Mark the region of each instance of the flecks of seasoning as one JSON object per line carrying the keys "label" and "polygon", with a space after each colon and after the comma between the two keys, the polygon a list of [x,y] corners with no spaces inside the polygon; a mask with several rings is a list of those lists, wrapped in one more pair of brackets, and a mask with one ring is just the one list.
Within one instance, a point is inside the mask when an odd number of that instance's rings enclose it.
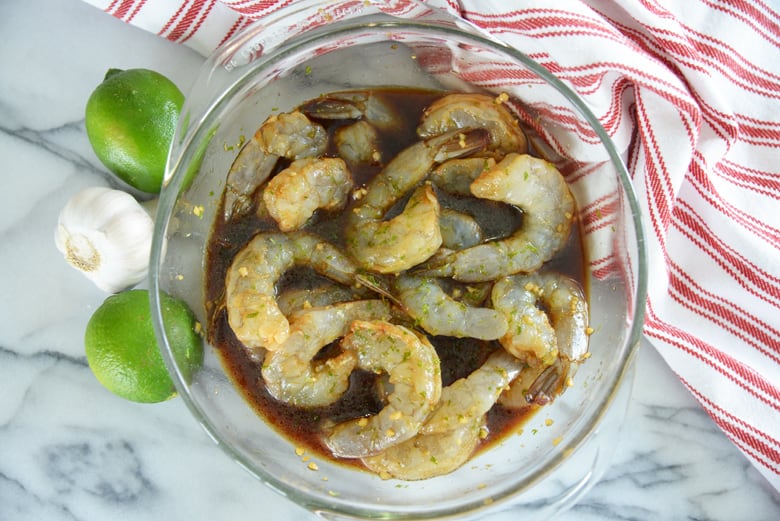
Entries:
{"label": "flecks of seasoning", "polygon": [[[586,335],[590,336],[591,335],[594,333],[594,329],[591,327],[587,327],[585,331]],[[588,353],[587,353],[588,355],[590,354]]]}
{"label": "flecks of seasoning", "polygon": [[176,276],[176,280],[180,281],[184,280],[184,276],[182,274],[179,274]]}
{"label": "flecks of seasoning", "polygon": [[508,93],[504,92],[502,92],[494,100],[496,104],[502,104],[508,101],[509,97]]}
{"label": "flecks of seasoning", "polygon": [[307,467],[310,470],[315,471],[319,470],[318,465],[314,462],[310,462]]}
{"label": "flecks of seasoning", "polygon": [[245,277],[248,276],[249,272],[248,268],[245,266],[241,266],[238,270],[239,274],[241,277]]}
{"label": "flecks of seasoning", "polygon": [[310,66],[306,66],[305,70],[305,74],[308,75],[310,75],[312,72],[312,67]]}
{"label": "flecks of seasoning", "polygon": [[204,214],[204,208],[202,205],[198,205],[193,207],[193,214],[198,217],[202,218]]}
{"label": "flecks of seasoning", "polygon": [[550,426],[552,426],[554,422],[551,418],[547,418],[545,421],[545,425],[549,427]]}
{"label": "flecks of seasoning", "polygon": [[301,447],[296,447],[295,450],[295,454],[300,457],[304,455],[306,451],[305,448]]}
{"label": "flecks of seasoning", "polygon": [[556,438],[552,441],[552,443],[555,447],[556,446],[561,443],[561,442],[563,438],[564,437],[560,436]]}
{"label": "flecks of seasoning", "polygon": [[389,472],[382,470],[384,471],[380,471],[379,476],[382,480],[388,480],[392,478],[392,476]]}

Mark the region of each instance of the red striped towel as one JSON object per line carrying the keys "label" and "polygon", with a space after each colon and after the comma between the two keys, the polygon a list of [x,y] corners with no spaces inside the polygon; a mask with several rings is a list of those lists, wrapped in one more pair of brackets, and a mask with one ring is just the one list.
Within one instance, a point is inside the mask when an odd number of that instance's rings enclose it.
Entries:
{"label": "red striped towel", "polygon": [[[698,0],[685,1],[637,0],[571,0],[567,2],[482,0],[428,0],[427,5],[446,9],[482,27],[509,44],[530,37],[545,43],[538,53],[518,45],[549,70],[572,84],[604,125],[620,150],[628,150],[628,164],[646,221],[649,246],[650,279],[645,335],[728,437],[737,445],[775,488],[780,489],[780,181],[780,16],[766,1]],[[289,0],[86,0],[114,16],[206,54],[253,20],[292,2]]]}

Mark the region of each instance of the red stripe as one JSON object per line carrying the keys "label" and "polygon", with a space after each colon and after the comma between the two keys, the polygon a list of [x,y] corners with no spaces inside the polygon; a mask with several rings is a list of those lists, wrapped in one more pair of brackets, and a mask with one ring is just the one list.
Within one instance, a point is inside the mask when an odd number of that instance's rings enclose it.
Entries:
{"label": "red stripe", "polygon": [[769,18],[765,13],[773,14],[777,19],[777,14],[759,0],[752,0],[748,2],[736,0],[729,0],[718,2],[703,0],[703,3],[714,9],[722,12],[744,23],[752,29],[763,38],[772,44],[780,46],[780,24],[776,21]]}
{"label": "red stripe", "polygon": [[713,292],[706,290],[674,262],[669,262],[669,296],[685,308],[717,325],[774,362],[780,364],[780,332],[769,324],[759,318]]}
{"label": "red stripe", "polygon": [[748,293],[752,294],[773,307],[778,307],[780,303],[780,280],[741,254],[709,228],[704,220],[687,201],[679,200],[675,213],[675,225],[678,230],[712,259],[716,264]]}
{"label": "red stripe", "polygon": [[166,37],[168,39],[172,41],[178,42],[198,17],[207,1],[211,1],[212,5],[215,0],[193,0],[184,15]]}
{"label": "red stripe", "polygon": [[700,152],[694,151],[693,161],[690,166],[688,179],[692,187],[696,189],[700,196],[721,213],[728,216],[750,233],[768,242],[773,248],[780,248],[780,230],[760,221],[752,215],[724,200],[714,188],[702,163],[703,159]]}
{"label": "red stripe", "polygon": [[780,176],[734,163],[724,158],[716,164],[713,172],[721,178],[730,182],[738,186],[746,189],[774,199],[780,199]]}
{"label": "red stripe", "polygon": [[227,41],[231,38],[238,32],[254,21],[247,17],[240,16],[236,20],[231,27],[227,31],[217,46],[220,47]]}
{"label": "red stripe", "polygon": [[104,7],[104,12],[108,13],[113,15],[112,11],[120,0],[112,0],[112,1],[105,9]]}
{"label": "red stripe", "polygon": [[207,8],[200,13],[199,12],[198,18],[195,24],[190,26],[190,27],[186,34],[178,40],[181,44],[187,41],[197,32],[208,17],[209,14],[214,7],[217,0],[211,0],[209,4],[205,7]]}
{"label": "red stripe", "polygon": [[[728,437],[746,453],[762,465],[776,474],[780,474],[780,451],[776,448],[778,441],[766,433],[759,430],[730,413],[710,400],[703,394],[688,383],[685,379],[681,378],[682,381],[707,411],[709,415]],[[768,440],[775,445],[774,447],[760,438]]]}
{"label": "red stripe", "polygon": [[161,29],[158,33],[159,36],[165,36],[165,35],[171,26],[179,17],[187,5],[191,5],[186,2],[182,2],[181,4],[174,14],[169,19],[166,23]]}
{"label": "red stripe", "polygon": [[142,1],[138,2],[135,8],[129,16],[124,21],[128,23],[130,23],[146,3],[146,0],[140,0]]}
{"label": "red stripe", "polygon": [[669,346],[674,347],[707,365],[743,389],[749,394],[773,409],[780,411],[780,390],[758,373],[727,354],[716,349],[704,341],[677,327],[662,320],[655,314],[652,302],[648,301],[647,306],[647,312],[644,331],[647,336],[659,339]]}
{"label": "red stripe", "polygon": [[115,17],[124,20],[124,19],[128,12],[133,6],[135,4],[135,0],[122,0],[120,4],[112,14]]}

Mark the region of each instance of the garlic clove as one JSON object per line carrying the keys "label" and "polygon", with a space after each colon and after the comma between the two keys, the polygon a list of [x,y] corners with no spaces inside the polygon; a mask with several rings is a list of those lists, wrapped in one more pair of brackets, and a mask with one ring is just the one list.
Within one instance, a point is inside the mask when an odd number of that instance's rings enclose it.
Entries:
{"label": "garlic clove", "polygon": [[75,194],[61,210],[55,232],[55,244],[68,263],[80,271],[101,289],[110,293],[115,293],[136,285],[147,276],[154,223],[145,209],[127,192],[101,187],[92,187]]}

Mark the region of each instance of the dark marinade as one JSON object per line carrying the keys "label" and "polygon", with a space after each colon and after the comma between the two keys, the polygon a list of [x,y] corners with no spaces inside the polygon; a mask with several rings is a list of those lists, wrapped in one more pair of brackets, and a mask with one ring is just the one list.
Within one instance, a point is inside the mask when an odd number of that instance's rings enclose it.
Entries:
{"label": "dark marinade", "polygon": [[[206,307],[208,318],[208,340],[216,349],[227,372],[253,409],[279,432],[299,446],[332,459],[321,440],[323,423],[336,423],[378,412],[384,405],[373,391],[378,377],[365,371],[355,370],[352,374],[348,391],[335,403],[327,407],[299,408],[275,400],[265,389],[261,372],[261,364],[249,357],[229,326],[224,302],[225,278],[233,258],[258,232],[279,230],[271,218],[259,218],[253,210],[247,215],[227,222],[218,218],[208,242],[206,257]],[[391,158],[418,139],[415,131],[424,108],[447,92],[389,88],[373,90],[372,95],[379,96],[395,110],[400,117],[397,128],[390,134],[381,135],[382,158]],[[446,386],[476,370],[493,350],[502,348],[497,342],[428,335],[441,360],[442,385]],[[487,416],[488,437],[480,442],[480,451],[520,428],[535,411],[530,407],[520,410],[511,410],[496,403]],[[507,235],[522,221],[521,211],[502,203],[480,202],[484,215],[474,215],[482,226],[486,237],[494,238]],[[576,221],[566,248],[545,264],[544,270],[556,270],[583,283],[583,256],[579,230]],[[348,203],[347,208],[337,213],[318,211],[306,226],[307,230],[316,233],[336,245],[344,247],[343,229],[344,217],[351,209]],[[324,279],[307,268],[296,268],[287,273],[276,287],[278,292],[290,287],[315,286]],[[357,188],[363,186],[380,171],[383,165],[365,164],[351,170]],[[469,210],[469,203],[461,198],[440,192],[441,206]],[[327,129],[330,137],[339,126],[355,122],[353,120],[316,120]],[[326,357],[333,345],[324,347],[318,356]],[[290,161],[280,160],[277,172],[287,166]],[[335,156],[335,151],[331,147],[325,155]]]}

